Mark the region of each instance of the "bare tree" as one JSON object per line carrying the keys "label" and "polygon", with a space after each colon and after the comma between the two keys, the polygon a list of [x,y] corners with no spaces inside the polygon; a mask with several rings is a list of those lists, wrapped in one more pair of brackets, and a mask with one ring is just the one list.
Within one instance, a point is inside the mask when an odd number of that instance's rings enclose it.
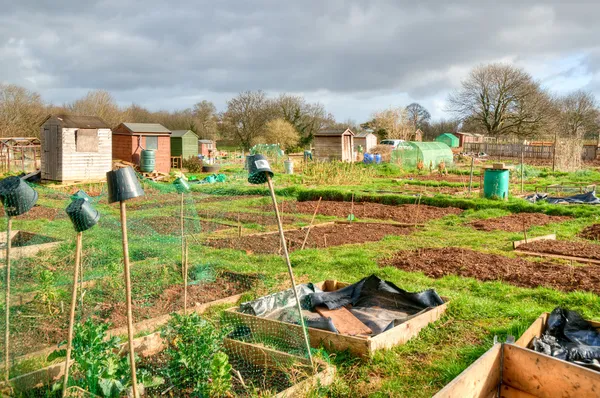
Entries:
{"label": "bare tree", "polygon": [[580,90],[558,99],[556,103],[559,111],[557,125],[558,134],[562,137],[582,139],[587,132],[598,131],[598,120],[599,112],[595,97],[591,93]]}
{"label": "bare tree", "polygon": [[39,124],[43,119],[47,112],[41,100],[39,94],[32,92],[22,87],[14,85],[0,84],[0,135],[4,137],[21,137],[25,136],[34,137],[39,137]]}
{"label": "bare tree", "polygon": [[125,122],[142,123],[150,123],[154,122],[154,115],[148,110],[136,104],[132,104],[123,111],[122,117],[121,121]]}
{"label": "bare tree", "polygon": [[400,139],[409,140],[414,131],[410,122],[408,119],[408,115],[406,109],[402,107],[396,108],[389,108],[385,110],[374,113],[370,122],[362,125],[364,127],[372,129],[381,138]]}
{"label": "bare tree", "polygon": [[292,124],[285,120],[280,118],[269,121],[266,125],[264,133],[255,139],[255,143],[274,144],[279,144],[282,149],[288,149],[298,145],[300,136]]}
{"label": "bare tree", "polygon": [[84,97],[75,101],[71,104],[68,107],[71,113],[79,115],[96,116],[101,118],[112,127],[117,126],[122,120],[123,113],[110,93],[104,90],[94,90],[96,91],[91,91]]}
{"label": "bare tree", "polygon": [[480,66],[473,69],[467,79],[463,81],[461,89],[451,94],[448,99],[449,105],[448,110],[461,120],[469,120],[473,123],[480,126],[483,131],[491,136],[512,135],[530,136],[540,131],[548,117],[543,104],[549,103],[549,98],[525,70],[504,64],[491,64]]}
{"label": "bare tree", "polygon": [[423,139],[431,141],[440,135],[447,132],[452,133],[459,131],[458,126],[460,125],[460,121],[456,119],[440,119],[426,124],[422,129],[424,135]]}
{"label": "bare tree", "polygon": [[211,101],[204,100],[195,104],[193,110],[193,114],[196,134],[201,138],[206,139],[216,140],[217,134],[218,117],[215,105]]}
{"label": "bare tree", "polygon": [[274,109],[271,102],[262,91],[247,91],[241,93],[227,102],[227,110],[222,117],[222,129],[223,133],[240,144],[243,149],[248,150],[255,142],[256,138],[264,134],[267,122],[273,117]]}
{"label": "bare tree", "polygon": [[323,105],[319,103],[310,104],[306,102],[302,96],[296,96],[285,94],[281,94],[275,102],[279,113],[282,118],[292,124],[301,137],[300,144],[305,145],[311,142],[315,133],[331,124],[335,122],[333,116],[327,113]]}
{"label": "bare tree", "polygon": [[417,103],[410,103],[406,108],[407,113],[407,117],[411,124],[414,131],[418,129],[423,129],[427,125],[431,118],[430,113],[421,105]]}

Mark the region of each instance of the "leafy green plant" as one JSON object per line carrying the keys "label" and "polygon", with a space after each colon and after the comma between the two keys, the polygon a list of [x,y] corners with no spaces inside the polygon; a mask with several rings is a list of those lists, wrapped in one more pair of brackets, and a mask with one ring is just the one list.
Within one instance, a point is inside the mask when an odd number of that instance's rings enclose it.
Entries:
{"label": "leafy green plant", "polygon": [[[221,356],[215,358],[222,348],[223,340],[227,333],[226,329],[218,331],[215,326],[195,313],[181,315],[175,313],[161,334],[168,344],[166,353],[169,358],[167,369],[168,376],[173,384],[179,387],[192,387],[194,392],[198,396],[206,396],[211,394],[211,387],[223,395],[228,385],[227,381],[222,373],[227,369],[228,361]],[[219,379],[214,386],[210,381],[213,376]]]}
{"label": "leafy green plant", "polygon": [[185,170],[186,168],[189,173],[198,173],[202,171],[203,162],[201,160],[196,157],[190,157],[188,158],[183,160],[182,165]]}
{"label": "leafy green plant", "polygon": [[213,357],[211,364],[211,382],[209,385],[209,395],[212,397],[218,398],[226,396],[231,389],[231,375],[232,367],[229,362],[229,357],[223,352],[217,352]]}
{"label": "leafy green plant", "polygon": [[54,312],[54,308],[59,296],[58,290],[55,285],[56,278],[54,273],[51,271],[46,269],[42,269],[37,275],[36,279],[39,286],[35,296],[35,300],[46,306],[50,315]]}

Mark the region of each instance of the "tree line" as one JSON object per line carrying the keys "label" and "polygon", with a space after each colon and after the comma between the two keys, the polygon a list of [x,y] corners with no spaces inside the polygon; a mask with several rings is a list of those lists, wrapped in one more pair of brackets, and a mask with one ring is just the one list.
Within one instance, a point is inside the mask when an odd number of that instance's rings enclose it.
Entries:
{"label": "tree line", "polygon": [[297,150],[309,146],[316,132],[322,129],[349,128],[356,132],[371,130],[381,138],[412,139],[419,128],[427,141],[445,132],[464,131],[498,137],[536,138],[550,136],[581,137],[598,133],[598,108],[595,97],[589,92],[577,91],[564,96],[553,95],[522,69],[507,64],[490,64],[475,67],[462,82],[460,88],[449,95],[447,111],[453,118],[432,121],[429,111],[418,103],[375,111],[366,122],[359,124],[352,120],[339,122],[319,103],[310,103],[301,96],[285,94],[272,98],[262,91],[245,91],[230,99],[224,112],[218,112],[213,102],[203,100],[186,109],[171,111],[151,111],[137,104],[121,107],[109,92],[102,90],[91,91],[83,97],[63,105],[45,104],[39,94],[16,85],[0,84],[0,137],[39,136],[39,123],[49,114],[62,113],[99,116],[113,128],[121,122],[159,123],[172,130],[190,129],[203,139],[224,139],[245,149],[259,143],[277,143],[289,150]]}

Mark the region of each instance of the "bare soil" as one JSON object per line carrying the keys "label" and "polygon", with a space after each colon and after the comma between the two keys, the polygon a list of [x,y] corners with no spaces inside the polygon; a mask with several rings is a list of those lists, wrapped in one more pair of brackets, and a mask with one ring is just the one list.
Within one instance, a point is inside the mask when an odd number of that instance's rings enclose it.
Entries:
{"label": "bare soil", "polygon": [[[27,212],[18,216],[14,217],[13,216],[13,220],[34,220],[44,218],[50,221],[54,220],[58,214],[58,210],[59,209],[36,205]],[[4,217],[5,215],[4,209],[0,205],[0,217]]]}
{"label": "bare soil", "polygon": [[[130,220],[128,226],[134,231],[141,235],[155,233],[162,235],[175,235],[179,236],[181,232],[181,226],[179,217],[158,216],[160,217],[148,217]],[[184,219],[184,230],[187,234],[191,233],[210,232],[227,228],[227,226],[210,222],[191,219]]]}
{"label": "bare soil", "polygon": [[[256,224],[265,226],[268,225],[276,225],[277,221],[272,206],[267,208],[272,211],[270,214],[264,213],[236,212],[225,212],[221,213],[212,211],[206,212],[199,211],[198,213],[199,217],[207,217],[209,218],[226,220],[234,224],[238,222],[245,224]],[[300,221],[300,218],[289,215],[280,215],[281,219],[284,224],[291,224]]]}
{"label": "bare soil", "polygon": [[[444,208],[424,205],[420,205],[408,204],[395,206],[368,202],[355,202],[353,210],[350,202],[330,201],[321,201],[318,211],[319,215],[335,216],[341,218],[346,218],[352,210],[356,218],[363,219],[369,219],[390,220],[403,223],[422,223],[434,219],[438,219],[450,214],[459,214],[463,211],[457,208],[449,207]],[[292,202],[286,212],[295,212],[307,214],[313,214],[317,205],[318,201]]]}
{"label": "bare soil", "polygon": [[[386,224],[374,224],[354,223],[352,224],[336,224],[312,228],[307,241],[305,248],[323,248],[342,245],[378,241],[389,235],[406,235],[412,232],[412,227],[402,227]],[[244,250],[249,253],[274,254],[282,254],[279,233],[271,233],[273,234],[251,235],[234,238],[209,240],[205,244],[215,248]],[[300,249],[305,238],[306,230],[295,230],[284,233],[288,243],[288,251],[294,251]]]}
{"label": "bare soil", "polygon": [[527,230],[533,226],[541,226],[553,223],[563,222],[571,219],[571,217],[559,216],[549,216],[545,214],[537,213],[518,213],[500,217],[492,218],[481,220],[476,220],[469,223],[474,229],[482,231],[489,231],[500,230],[510,232],[522,232],[523,230]]}
{"label": "bare soil", "polygon": [[600,260],[600,245],[591,243],[555,240],[540,240],[527,243],[519,246],[518,249],[522,250],[542,253],[572,256]]}
{"label": "bare soil", "polygon": [[598,241],[600,240],[600,224],[594,224],[592,225],[587,227],[580,232],[578,236],[589,240]]}
{"label": "bare soil", "polygon": [[389,266],[412,272],[422,272],[429,277],[440,278],[449,275],[455,275],[474,278],[483,281],[502,281],[518,286],[531,288],[541,286],[568,292],[578,290],[600,294],[600,273],[596,266],[583,266],[573,267],[558,264],[533,262],[518,258],[510,258],[500,255],[483,253],[467,249],[466,248],[432,248],[398,252],[392,258],[381,261],[380,266]]}

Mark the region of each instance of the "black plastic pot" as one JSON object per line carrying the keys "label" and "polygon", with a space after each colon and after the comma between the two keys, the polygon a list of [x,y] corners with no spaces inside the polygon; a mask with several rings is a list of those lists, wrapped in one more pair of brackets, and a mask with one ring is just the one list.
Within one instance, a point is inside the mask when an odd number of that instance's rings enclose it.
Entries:
{"label": "black plastic pot", "polygon": [[202,172],[211,173],[217,173],[220,169],[220,165],[203,165],[202,168]]}
{"label": "black plastic pot", "polygon": [[0,181],[0,199],[4,207],[7,216],[12,217],[23,214],[30,210],[35,204],[38,198],[38,193],[19,177],[11,176]]}
{"label": "black plastic pot", "polygon": [[264,155],[260,154],[254,154],[248,161],[249,174],[248,181],[253,184],[264,184],[267,180],[266,172],[272,178],[274,174],[271,169],[269,163],[267,159]]}
{"label": "black plastic pot", "polygon": [[80,198],[72,201],[66,209],[66,212],[74,226],[74,227],[77,232],[82,232],[87,230],[96,225],[100,217],[99,211],[93,208],[90,202],[82,198]]}
{"label": "black plastic pot", "polygon": [[109,203],[119,202],[138,197],[144,196],[144,192],[134,170],[129,166],[127,167],[107,172],[108,200]]}
{"label": "black plastic pot", "polygon": [[179,176],[173,183],[178,193],[186,193],[190,192],[190,186],[187,181],[183,178]]}

